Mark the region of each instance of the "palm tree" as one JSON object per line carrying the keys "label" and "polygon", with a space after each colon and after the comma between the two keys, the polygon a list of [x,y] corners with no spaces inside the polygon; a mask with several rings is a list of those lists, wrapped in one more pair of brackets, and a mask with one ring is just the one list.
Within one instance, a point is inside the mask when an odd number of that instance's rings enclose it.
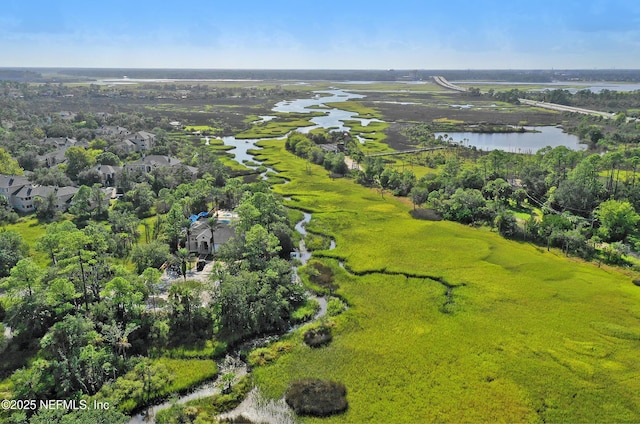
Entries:
{"label": "palm tree", "polygon": [[211,232],[210,242],[211,250],[211,251],[214,256],[216,252],[215,249],[215,231],[220,228],[222,224],[218,219],[217,212],[216,215],[212,216],[213,217],[208,218],[206,222],[207,226]]}
{"label": "palm tree", "polygon": [[175,254],[180,264],[180,270],[183,277],[186,280],[187,263],[190,261],[191,257],[191,252],[186,248],[179,248]]}
{"label": "palm tree", "polygon": [[131,343],[128,342],[128,338],[131,333],[139,328],[138,324],[130,323],[122,327],[115,323],[111,325],[105,325],[103,328],[105,338],[115,349],[117,354],[125,358],[126,350],[131,347]]}

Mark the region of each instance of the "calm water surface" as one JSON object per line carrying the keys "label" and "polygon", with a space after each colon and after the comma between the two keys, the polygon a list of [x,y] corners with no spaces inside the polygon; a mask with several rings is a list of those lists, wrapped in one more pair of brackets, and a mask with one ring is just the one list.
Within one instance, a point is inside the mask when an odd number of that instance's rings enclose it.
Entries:
{"label": "calm water surface", "polygon": [[550,126],[544,127],[524,127],[528,130],[534,130],[540,132],[510,133],[491,133],[487,134],[483,133],[462,132],[450,133],[434,133],[436,137],[448,134],[455,142],[459,142],[466,146],[474,146],[480,150],[487,151],[499,149],[507,152],[522,153],[534,153],[547,146],[553,147],[564,146],[572,150],[586,150],[587,146],[579,143],[579,138],[575,135],[564,133],[561,128]]}

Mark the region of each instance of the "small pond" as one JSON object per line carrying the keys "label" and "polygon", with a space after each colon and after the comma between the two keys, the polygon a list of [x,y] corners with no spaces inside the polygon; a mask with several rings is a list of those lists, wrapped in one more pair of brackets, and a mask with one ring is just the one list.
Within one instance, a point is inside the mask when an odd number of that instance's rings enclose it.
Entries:
{"label": "small pond", "polygon": [[537,132],[511,133],[479,133],[467,132],[445,133],[434,133],[436,137],[448,134],[456,142],[461,143],[465,146],[474,146],[480,150],[486,151],[495,150],[501,150],[514,153],[525,153],[532,154],[547,146],[555,147],[560,146],[564,146],[571,150],[586,150],[587,146],[579,143],[579,138],[575,135],[564,133],[561,128],[550,126],[543,127],[524,127],[528,130]]}

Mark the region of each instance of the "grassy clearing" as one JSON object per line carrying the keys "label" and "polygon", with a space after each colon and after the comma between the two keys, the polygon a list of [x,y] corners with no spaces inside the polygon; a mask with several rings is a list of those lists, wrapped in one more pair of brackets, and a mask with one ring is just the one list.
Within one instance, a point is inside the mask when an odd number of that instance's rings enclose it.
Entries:
{"label": "grassy clearing", "polygon": [[[625,422],[640,420],[640,409],[637,352],[640,291],[622,272],[571,259],[527,244],[506,240],[494,233],[449,222],[416,221],[409,217],[410,206],[344,179],[332,180],[317,166],[308,175],[303,161],[284,151],[283,141],[269,141],[261,155],[292,181],[275,189],[295,200],[297,206],[315,212],[308,228],[336,239],[337,249],[320,253],[342,260],[357,276],[335,267],[337,294],[351,306],[336,318],[332,344],[316,350],[302,344],[299,333],[292,336],[295,347],[276,361],[255,369],[254,379],[263,392],[276,399],[283,395],[291,381],[307,378],[319,378],[344,382],[350,407],[343,417],[325,418],[322,422],[416,422],[439,421],[472,422],[482,421]],[[433,278],[461,287],[450,290]]]}
{"label": "grassy clearing", "polygon": [[165,357],[175,359],[212,359],[220,356],[226,352],[227,347],[226,343],[215,340],[207,340],[202,345],[196,346],[181,346],[165,350],[161,353]]}
{"label": "grassy clearing", "polygon": [[185,131],[190,132],[199,132],[204,133],[215,134],[222,130],[219,128],[213,127],[206,125],[190,125],[185,128]]}
{"label": "grassy clearing", "polygon": [[177,392],[181,392],[190,388],[198,384],[214,377],[218,371],[215,361],[202,359],[182,359],[160,358],[154,361],[154,364],[159,364],[167,367],[172,378],[169,384],[163,387],[161,392],[157,395],[164,396]]}
{"label": "grassy clearing", "polygon": [[33,214],[28,216],[22,217],[14,224],[8,224],[3,226],[2,228],[15,231],[19,233],[23,240],[29,247],[31,259],[40,266],[46,266],[49,264],[50,260],[47,254],[36,250],[35,247],[35,242],[45,233],[47,224],[40,222]]}

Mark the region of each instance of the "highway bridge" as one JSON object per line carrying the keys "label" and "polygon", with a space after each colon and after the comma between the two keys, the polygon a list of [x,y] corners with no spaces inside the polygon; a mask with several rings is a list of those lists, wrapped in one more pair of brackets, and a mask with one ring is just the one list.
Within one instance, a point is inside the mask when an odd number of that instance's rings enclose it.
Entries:
{"label": "highway bridge", "polygon": [[449,82],[442,76],[434,76],[433,78],[435,83],[440,86],[448,89],[460,92],[466,92],[469,91],[465,88],[456,85]]}
{"label": "highway bridge", "polygon": [[564,112],[570,112],[603,117],[609,119],[615,118],[615,114],[587,109],[575,107],[568,106],[552,103],[542,102],[525,99],[518,99],[520,103],[525,104],[531,106],[540,107],[548,109],[553,110]]}
{"label": "highway bridge", "polygon": [[[569,112],[601,117],[608,119],[614,118],[616,114],[582,108],[563,105],[552,103],[536,101],[525,99],[518,99],[521,104],[563,112]],[[460,92],[466,92],[469,90],[451,83],[441,76],[434,76],[433,78],[435,83],[440,86],[448,89]]]}

